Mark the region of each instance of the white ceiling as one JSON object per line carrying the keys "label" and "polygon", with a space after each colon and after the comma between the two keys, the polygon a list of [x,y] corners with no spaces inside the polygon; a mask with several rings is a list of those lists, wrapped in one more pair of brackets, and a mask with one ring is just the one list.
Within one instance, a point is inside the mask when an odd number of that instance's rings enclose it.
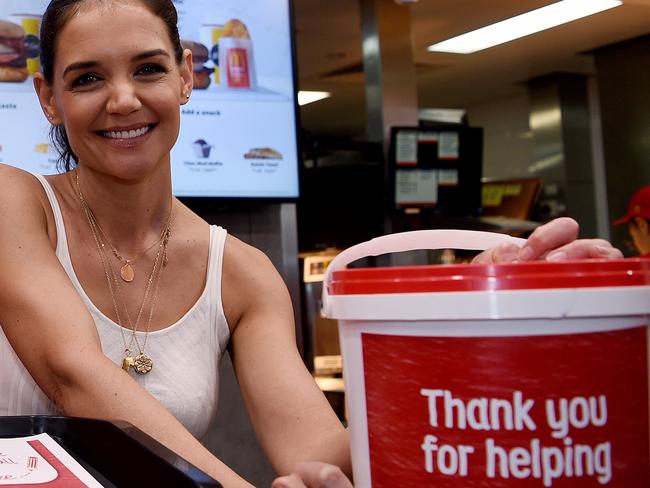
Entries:
{"label": "white ceiling", "polygon": [[[595,48],[650,33],[650,0],[625,0],[622,6],[486,50],[467,55],[427,52],[426,47],[431,44],[477,28],[555,2],[547,0],[418,0],[411,8],[414,61],[417,67],[420,107],[463,108],[473,104],[509,96],[524,89],[521,83],[531,78],[554,72],[565,72],[594,74],[593,61],[587,52]],[[363,72],[358,71],[362,62],[360,6],[358,0],[294,0],[296,16],[296,36],[300,89],[332,91],[332,98],[303,107],[301,113],[304,127],[313,132],[351,135],[363,138],[366,116]],[[337,71],[344,71],[339,76],[330,76]]]}

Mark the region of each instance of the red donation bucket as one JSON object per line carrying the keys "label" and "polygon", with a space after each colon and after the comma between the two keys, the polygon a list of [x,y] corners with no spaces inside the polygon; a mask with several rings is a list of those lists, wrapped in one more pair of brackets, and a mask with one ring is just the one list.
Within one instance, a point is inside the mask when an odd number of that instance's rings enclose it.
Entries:
{"label": "red donation bucket", "polygon": [[505,240],[520,241],[506,236],[470,231],[420,231],[381,237],[346,250],[331,263],[324,283],[323,314],[339,321],[350,426],[355,486],[364,487],[650,487],[649,447],[648,330],[650,310],[650,259],[635,259],[516,263],[485,265],[449,265],[360,269],[343,269],[350,262],[364,256],[416,249],[454,248],[483,249]]}

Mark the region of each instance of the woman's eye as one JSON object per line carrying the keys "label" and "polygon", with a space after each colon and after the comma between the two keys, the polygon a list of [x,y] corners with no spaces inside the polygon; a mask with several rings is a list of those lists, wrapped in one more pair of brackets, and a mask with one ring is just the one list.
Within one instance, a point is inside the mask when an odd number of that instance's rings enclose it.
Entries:
{"label": "woman's eye", "polygon": [[143,76],[160,74],[165,73],[168,71],[165,67],[158,64],[146,64],[146,65],[139,67],[136,72],[136,76],[138,75]]}
{"label": "woman's eye", "polygon": [[100,81],[100,77],[93,73],[86,73],[76,78],[72,83],[72,87],[84,87],[92,84],[96,82]]}

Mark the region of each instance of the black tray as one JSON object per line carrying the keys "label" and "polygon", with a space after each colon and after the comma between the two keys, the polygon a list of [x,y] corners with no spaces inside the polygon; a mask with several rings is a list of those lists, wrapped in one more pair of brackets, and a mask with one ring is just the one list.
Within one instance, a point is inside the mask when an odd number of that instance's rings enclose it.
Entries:
{"label": "black tray", "polygon": [[118,488],[134,486],[143,487],[150,486],[222,488],[221,484],[171,451],[148,435],[126,422],[111,422],[100,420],[51,416],[24,416],[4,417],[0,416],[0,438],[27,436],[46,433],[54,439],[88,471],[100,483],[107,488]]}

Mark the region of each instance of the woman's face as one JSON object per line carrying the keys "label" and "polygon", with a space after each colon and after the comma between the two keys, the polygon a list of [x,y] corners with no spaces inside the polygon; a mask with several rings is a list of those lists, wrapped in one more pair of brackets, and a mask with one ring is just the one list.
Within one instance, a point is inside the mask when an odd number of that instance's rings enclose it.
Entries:
{"label": "woman's face", "polygon": [[51,95],[56,121],[64,124],[71,145],[81,164],[118,178],[135,179],[144,177],[161,164],[169,164],[169,153],[178,136],[180,119],[179,106],[185,102],[191,88],[191,58],[187,53],[180,67],[174,59],[174,50],[163,21],[136,1],[115,1],[107,5],[91,1],[82,4],[81,10],[68,21],[58,36]]}

